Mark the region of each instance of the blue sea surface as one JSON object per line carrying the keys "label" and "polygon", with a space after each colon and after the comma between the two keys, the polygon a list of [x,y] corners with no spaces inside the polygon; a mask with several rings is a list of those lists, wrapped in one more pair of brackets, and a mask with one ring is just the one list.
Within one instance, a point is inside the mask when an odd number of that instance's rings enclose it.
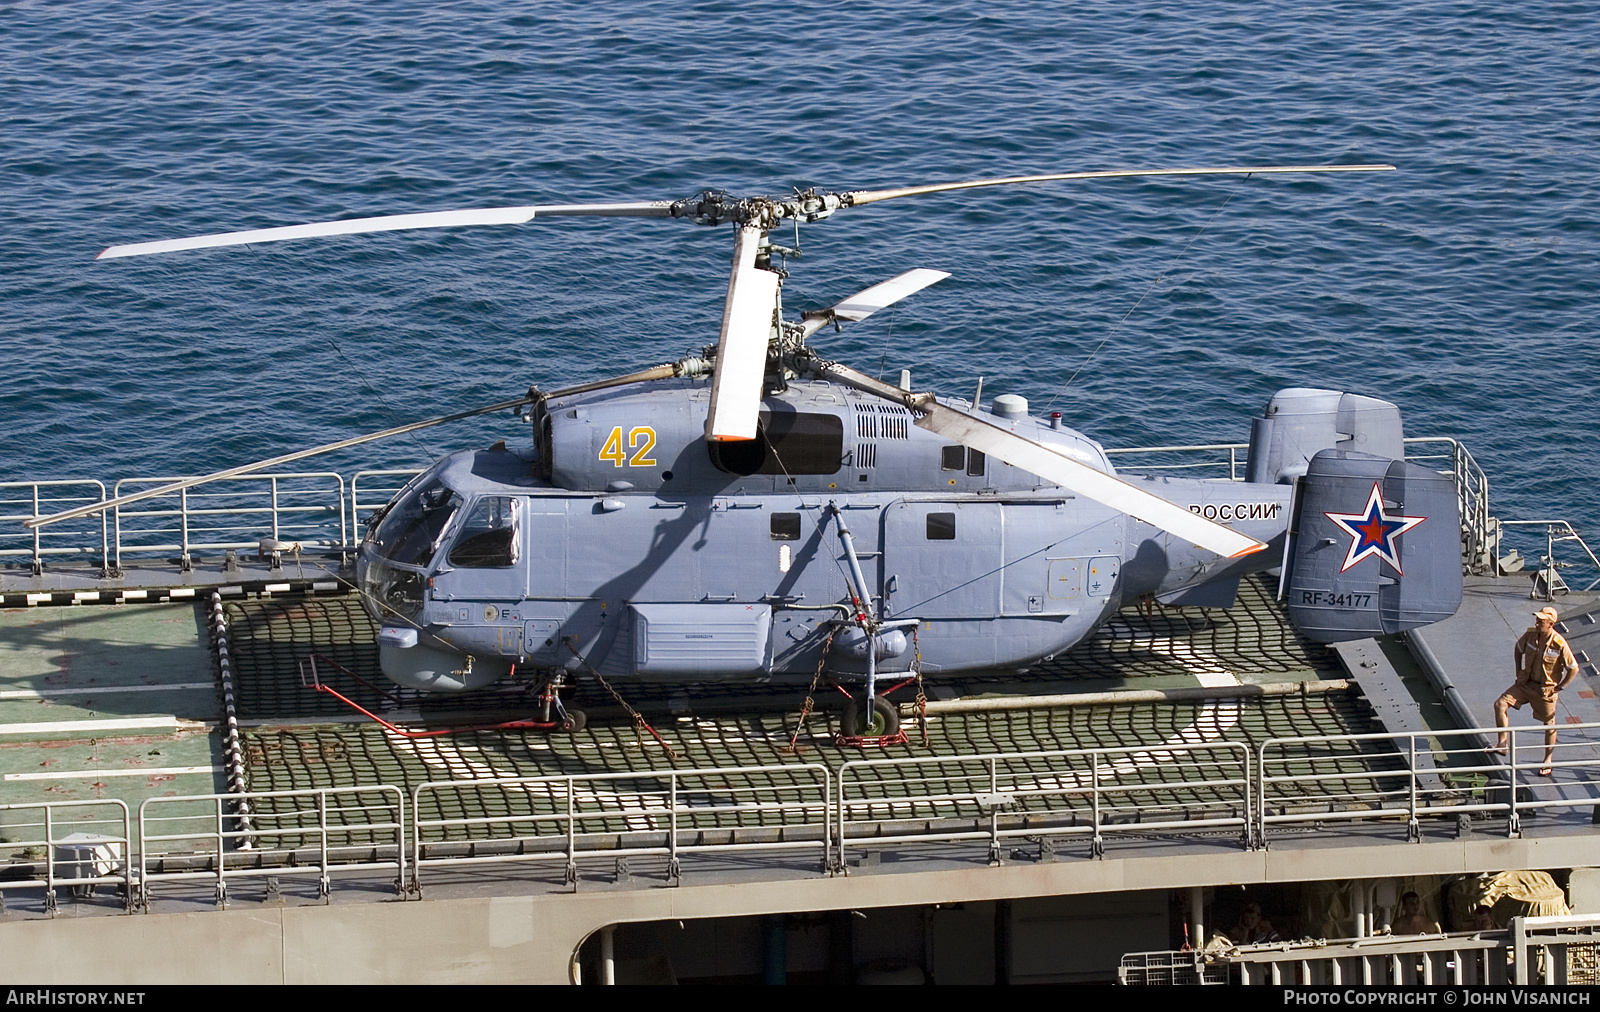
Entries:
{"label": "blue sea surface", "polygon": [[[358,236],[95,262],[105,245],[345,217],[512,204],[682,198],[710,188],[747,196],[815,186],[841,190],[1080,169],[1389,162],[1400,171],[1370,175],[1085,181],[935,195],[860,207],[808,227],[784,297],[791,309],[819,306],[916,265],[951,271],[954,277],[868,322],[817,338],[825,352],[870,372],[910,368],[917,385],[957,395],[1020,393],[1108,445],[1240,441],[1268,396],[1283,385],[1332,386],[1400,403],[1411,434],[1459,436],[1488,470],[1497,514],[1567,518],[1597,536],[1596,273],[1600,242],[1600,6],[1589,3],[1216,2],[740,3],[86,3],[0,3],[0,82],[7,100],[0,140],[0,293],[5,433],[0,480],[198,473],[504,398],[666,361],[715,342],[731,233],[675,221],[538,219],[525,225]],[[316,468],[415,464],[452,449],[525,433],[517,422],[495,416],[333,456]]]}

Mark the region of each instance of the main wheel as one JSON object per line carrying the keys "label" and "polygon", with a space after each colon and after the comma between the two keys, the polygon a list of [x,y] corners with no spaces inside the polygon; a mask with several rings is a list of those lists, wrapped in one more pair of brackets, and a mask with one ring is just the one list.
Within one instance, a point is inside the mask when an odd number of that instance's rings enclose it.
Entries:
{"label": "main wheel", "polygon": [[848,737],[878,737],[894,735],[898,732],[900,725],[897,707],[882,697],[873,697],[869,717],[864,700],[859,698],[850,700],[841,717],[841,733]]}
{"label": "main wheel", "polygon": [[560,730],[569,733],[575,733],[583,730],[586,726],[586,715],[582,710],[568,709],[565,718],[560,724]]}

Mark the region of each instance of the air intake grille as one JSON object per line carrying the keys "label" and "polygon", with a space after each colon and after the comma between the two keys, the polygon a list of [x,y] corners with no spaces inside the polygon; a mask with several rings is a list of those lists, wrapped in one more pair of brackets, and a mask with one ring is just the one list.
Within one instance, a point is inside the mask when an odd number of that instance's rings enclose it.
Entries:
{"label": "air intake grille", "polygon": [[855,404],[858,433],[858,437],[865,439],[909,439],[910,412],[906,408],[890,405],[869,405]]}

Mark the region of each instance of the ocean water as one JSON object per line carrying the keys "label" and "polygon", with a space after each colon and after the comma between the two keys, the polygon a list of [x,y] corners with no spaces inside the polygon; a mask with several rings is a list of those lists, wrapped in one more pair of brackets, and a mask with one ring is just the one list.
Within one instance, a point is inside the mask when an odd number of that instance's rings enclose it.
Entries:
{"label": "ocean water", "polygon": [[[333,218],[506,204],[680,198],[708,189],[770,195],[812,185],[841,190],[1077,169],[1389,161],[1400,171],[1362,176],[1070,182],[916,198],[855,209],[804,229],[786,304],[816,307],[915,265],[950,270],[954,277],[866,323],[817,338],[829,355],[954,394],[1019,392],[1108,445],[1242,440],[1269,393],[1285,385],[1335,386],[1395,400],[1414,435],[1457,435],[1488,469],[1497,514],[1567,518],[1597,536],[1596,281],[1600,250],[1600,4],[991,2],[980,3],[548,2],[207,4],[161,0],[119,5],[56,1],[0,4],[0,308],[1,480],[197,473],[446,412],[669,360],[715,341],[731,233],[673,221],[537,220],[527,225],[363,236],[95,262],[105,245]],[[317,467],[400,466],[525,430],[507,418],[486,418],[331,457]]]}

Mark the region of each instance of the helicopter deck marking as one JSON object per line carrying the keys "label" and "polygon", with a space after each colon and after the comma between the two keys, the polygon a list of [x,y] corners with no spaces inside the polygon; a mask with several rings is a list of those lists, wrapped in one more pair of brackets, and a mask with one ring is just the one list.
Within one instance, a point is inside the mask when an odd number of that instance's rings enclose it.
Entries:
{"label": "helicopter deck marking", "polygon": [[120,685],[105,685],[36,689],[0,690],[0,700],[11,699],[47,699],[55,697],[108,695],[135,692],[159,692],[185,690],[214,690],[213,682],[194,683]]}
{"label": "helicopter deck marking", "polygon": [[204,773],[215,774],[225,771],[225,767],[218,765],[171,767],[139,767],[124,769],[94,769],[51,771],[32,773],[4,774],[4,782],[16,782],[68,779],[139,776],[166,776]]}
{"label": "helicopter deck marking", "polygon": [[158,728],[170,729],[178,726],[179,720],[174,716],[161,716],[138,718],[115,718],[99,720],[77,720],[32,722],[0,724],[0,734],[20,734],[57,733]]}

